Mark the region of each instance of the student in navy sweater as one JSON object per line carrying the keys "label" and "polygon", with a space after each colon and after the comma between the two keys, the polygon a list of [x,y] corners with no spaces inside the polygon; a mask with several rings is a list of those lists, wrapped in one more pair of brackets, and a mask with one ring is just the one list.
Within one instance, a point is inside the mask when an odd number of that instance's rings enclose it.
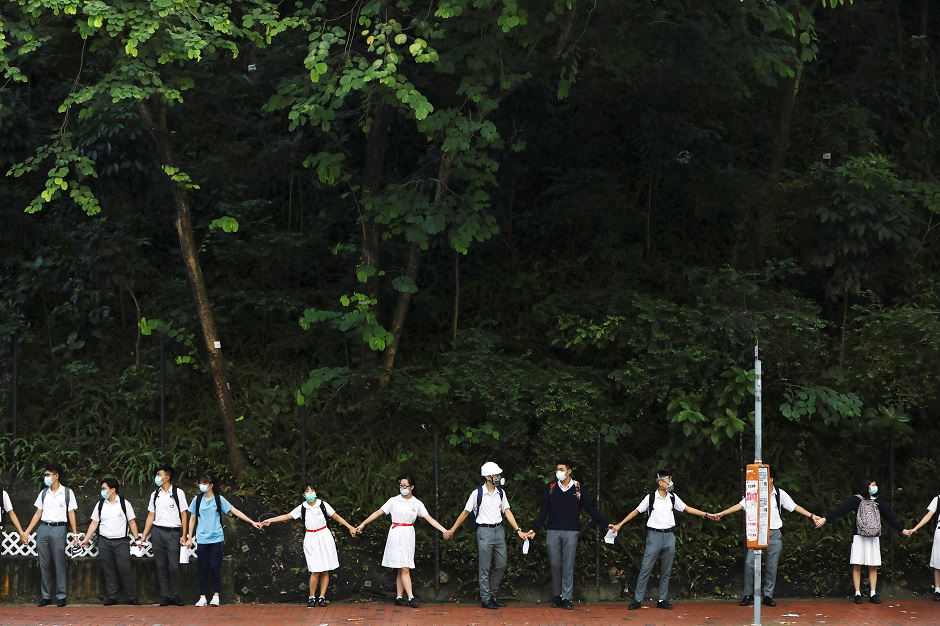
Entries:
{"label": "student in navy sweater", "polygon": [[562,607],[567,610],[572,610],[573,580],[577,543],[579,536],[581,510],[584,509],[600,528],[606,529],[608,522],[588,494],[586,487],[571,477],[573,465],[569,459],[562,459],[556,464],[555,481],[546,486],[542,499],[540,509],[531,530],[527,534],[528,539],[533,539],[536,531],[540,529],[547,519],[546,544],[552,576],[553,593],[552,608]]}

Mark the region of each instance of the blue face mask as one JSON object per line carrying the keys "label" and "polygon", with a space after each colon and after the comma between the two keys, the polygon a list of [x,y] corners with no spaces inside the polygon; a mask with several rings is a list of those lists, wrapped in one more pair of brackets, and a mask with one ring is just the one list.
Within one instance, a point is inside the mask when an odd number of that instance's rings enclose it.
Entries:
{"label": "blue face mask", "polygon": [[874,486],[869,488],[869,492],[871,496],[873,496],[877,495],[878,491],[878,487],[876,486]]}
{"label": "blue face mask", "polygon": [[109,491],[104,489],[102,489],[100,493],[102,498],[103,499],[107,499],[109,494]]}
{"label": "blue face mask", "polygon": [[154,482],[157,487],[162,486],[163,482],[163,478],[158,475],[154,477]]}
{"label": "blue face mask", "polygon": [[52,478],[48,476],[44,476],[44,482],[45,486],[50,487],[52,486],[53,482],[54,482]]}
{"label": "blue face mask", "polygon": [[317,497],[315,493],[305,493],[304,496],[305,500],[309,503],[311,503],[315,501]]}
{"label": "blue face mask", "polygon": [[208,491],[209,487],[210,486],[205,484],[201,484],[200,483],[199,488],[202,493],[206,493]]}

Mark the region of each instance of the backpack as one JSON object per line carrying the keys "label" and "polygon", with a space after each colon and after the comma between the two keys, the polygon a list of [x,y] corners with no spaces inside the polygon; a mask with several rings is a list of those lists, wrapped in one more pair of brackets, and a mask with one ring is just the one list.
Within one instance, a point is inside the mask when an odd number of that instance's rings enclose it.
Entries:
{"label": "backpack", "polygon": [[[576,498],[580,503],[581,497],[581,489],[579,481],[574,481],[575,486],[576,490]],[[549,492],[550,498],[553,493],[557,485],[557,482],[552,482],[549,486]]]}
{"label": "backpack", "polygon": [[[656,491],[650,493],[648,500],[648,506],[646,514],[648,520],[652,512],[655,499]],[[671,500],[672,510],[676,509],[675,508],[675,494],[672,492],[667,492]],[[678,520],[676,517],[676,525],[678,525]]]}
{"label": "backpack", "polygon": [[860,500],[859,506],[857,512],[856,523],[859,535],[865,537],[878,537],[881,533],[881,520],[877,502],[874,500],[862,498],[862,496],[856,495]]}
{"label": "backpack", "polygon": [[[65,489],[65,500],[66,514],[69,509],[71,490],[63,485],[62,484],[62,488]],[[49,487],[45,487],[41,493],[41,501],[43,504],[43,509],[46,495],[49,491]]]}
{"label": "backpack", "polygon": [[[179,499],[177,493],[178,487],[171,485],[169,492],[175,503],[180,516],[180,521],[182,526],[182,514],[183,512],[179,504]],[[152,501],[151,506],[156,510],[155,502],[158,494],[162,487],[157,487],[157,489],[153,492],[152,497]]]}
{"label": "backpack", "polygon": [[[469,526],[471,530],[477,530],[477,517],[482,504],[483,492],[483,486],[479,486],[477,489],[477,501],[469,520]],[[500,501],[500,505],[504,496],[504,492],[500,486],[496,484],[496,489],[499,495]]]}
{"label": "backpack", "polygon": [[[195,535],[196,528],[198,528],[199,517],[199,513],[201,502],[205,496],[201,492],[197,497],[195,511],[195,521],[193,527],[193,535]],[[222,524],[221,497],[217,491],[214,495],[214,499],[216,504],[219,517],[220,527]]]}
{"label": "backpack", "polygon": [[[323,501],[319,499],[319,506],[322,512],[325,521],[325,525],[329,527],[329,517],[327,513],[325,505]],[[307,508],[302,503],[301,508],[301,520],[304,528],[306,531],[306,514]]]}
{"label": "backpack", "polygon": [[[126,503],[123,497],[118,494],[115,494],[121,505],[122,510],[124,514],[126,525],[126,532],[125,537],[127,536],[127,532],[130,530],[126,507]],[[105,500],[103,499],[97,503],[97,511],[100,522],[103,504]]]}

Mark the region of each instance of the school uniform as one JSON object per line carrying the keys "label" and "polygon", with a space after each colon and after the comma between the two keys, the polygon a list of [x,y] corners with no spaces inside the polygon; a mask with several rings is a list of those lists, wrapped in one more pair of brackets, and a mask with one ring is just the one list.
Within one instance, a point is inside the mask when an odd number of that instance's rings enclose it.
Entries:
{"label": "school uniform", "polygon": [[[764,567],[763,590],[763,596],[771,598],[773,597],[778,569],[779,560],[782,550],[782,529],[783,521],[780,513],[781,509],[792,512],[796,509],[797,505],[785,490],[774,488],[771,493],[770,500],[770,529],[768,547],[762,551]],[[746,551],[744,573],[744,596],[754,596],[754,550],[750,548]],[[746,503],[743,498],[740,506],[745,507]]]}
{"label": "school uniform", "polygon": [[326,502],[322,502],[323,508],[327,509],[325,518],[321,506],[321,501],[317,499],[312,503],[303,502],[288,514],[294,519],[305,518],[305,535],[303,543],[303,549],[309,573],[316,573],[334,570],[339,567],[336,545],[332,532],[327,528],[327,518],[331,518],[335,514],[335,510]]}
{"label": "school uniform", "polygon": [[4,521],[0,521],[0,531],[4,530],[3,529],[3,524],[7,518],[7,514],[13,510],[12,502],[11,501],[8,492],[2,489],[2,501],[0,501],[0,506],[2,506],[2,515],[0,518]]}
{"label": "school uniform", "polygon": [[[189,513],[197,516],[197,524],[195,538],[197,545],[196,552],[198,567],[199,595],[220,594],[221,590],[221,572],[224,553],[224,533],[221,521],[221,514],[229,515],[233,507],[224,497],[219,496],[219,505],[217,506],[215,495],[206,498],[204,494],[195,497],[189,507]],[[197,502],[199,507],[197,515]]]}
{"label": "school uniform", "polygon": [[77,509],[75,494],[62,484],[54,493],[51,488],[43,489],[37,497],[34,506],[42,511],[39,525],[36,530],[36,538],[41,578],[41,599],[50,600],[54,592],[56,600],[65,600],[67,596],[66,591],[66,566],[67,560],[65,552],[68,528],[68,512]]}
{"label": "school uniform", "polygon": [[[850,554],[850,564],[855,565],[874,566],[881,566],[880,537],[867,537],[859,534],[857,515],[855,516],[853,541]],[[839,507],[825,516],[827,522],[833,521],[849,513],[857,513],[862,500],[862,496],[854,495]],[[890,509],[875,498],[870,498],[875,501],[881,517],[885,521],[899,533],[903,532],[903,527],[896,519]]]}
{"label": "school uniform", "polygon": [[[931,554],[929,566],[934,569],[940,569],[940,519],[934,529],[934,537]],[[929,512],[936,514],[938,508],[938,499],[940,496],[935,496],[928,507]]]}
{"label": "school uniform", "polygon": [[584,485],[570,479],[566,488],[561,482],[554,482],[547,486],[543,495],[539,512],[531,529],[538,531],[547,520],[546,545],[552,577],[553,595],[570,600],[573,594],[573,579],[577,544],[580,533],[580,513],[583,508],[598,526],[606,530],[608,522],[604,515],[599,511]]}
{"label": "school uniform", "polygon": [[[148,511],[155,514],[150,537],[161,598],[175,600],[179,600],[180,588],[180,542],[182,531],[182,513],[188,506],[188,502],[182,489],[172,484],[169,489],[157,488],[149,500]],[[175,501],[172,494],[176,495]]]}
{"label": "school uniform", "polygon": [[130,520],[136,520],[132,504],[124,500],[118,495],[113,502],[106,499],[92,509],[91,521],[98,521],[97,559],[104,579],[105,595],[105,602],[117,600],[119,582],[129,601],[137,599],[135,575],[131,563],[128,536],[128,525]]}
{"label": "school uniform", "polygon": [[635,601],[642,602],[646,594],[648,584],[656,559],[660,561],[659,601],[663,602],[667,601],[671,570],[675,554],[675,537],[674,532],[675,522],[674,511],[683,512],[687,506],[676,494],[668,493],[663,498],[658,489],[653,495],[652,511],[649,511],[649,496],[644,498],[635,509],[641,513],[649,512],[647,523],[648,531],[644,554],[634,596]]}
{"label": "school uniform", "polygon": [[400,495],[391,498],[382,505],[381,510],[387,515],[391,516],[391,523],[382,560],[382,566],[390,568],[414,568],[415,538],[414,523],[418,517],[427,517],[429,514],[423,503],[415,497],[407,498]]}
{"label": "school uniform", "polygon": [[481,601],[485,602],[496,597],[507,565],[507,549],[504,529],[502,525],[504,511],[511,509],[505,490],[501,488],[494,488],[492,494],[484,484],[482,490],[482,499],[477,511],[479,489],[473,489],[464,508],[471,515],[476,515],[478,550],[479,554],[478,575]]}

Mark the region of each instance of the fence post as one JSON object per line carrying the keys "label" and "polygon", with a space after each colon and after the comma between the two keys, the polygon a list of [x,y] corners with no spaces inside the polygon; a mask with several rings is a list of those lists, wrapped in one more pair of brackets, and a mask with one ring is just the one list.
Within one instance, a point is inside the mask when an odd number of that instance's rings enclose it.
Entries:
{"label": "fence post", "polygon": [[160,438],[160,447],[162,455],[166,456],[166,397],[165,380],[166,376],[165,347],[165,333],[160,332],[160,359],[159,382],[160,390],[159,394]]}
{"label": "fence post", "polygon": [[[440,519],[439,487],[440,469],[439,440],[439,434],[434,433],[434,507],[435,511],[434,515],[435,519]],[[434,554],[435,558],[434,573],[434,579],[435,599],[439,599],[440,585],[440,538],[439,533],[434,533]]]}

